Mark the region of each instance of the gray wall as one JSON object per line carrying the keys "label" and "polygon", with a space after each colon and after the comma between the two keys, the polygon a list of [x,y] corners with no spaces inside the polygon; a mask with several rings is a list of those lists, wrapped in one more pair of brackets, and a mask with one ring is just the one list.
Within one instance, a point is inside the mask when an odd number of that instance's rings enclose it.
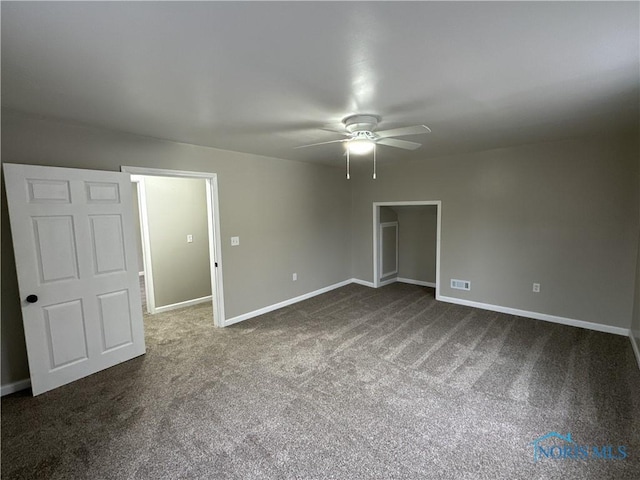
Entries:
{"label": "gray wall", "polygon": [[437,206],[403,206],[394,208],[398,215],[399,227],[399,269],[397,277],[424,282],[436,283],[437,217]]}
{"label": "gray wall", "polygon": [[[441,200],[441,295],[620,327],[629,328],[633,305],[638,227],[638,184],[637,135],[627,136],[607,135],[516,147],[416,161],[393,160],[391,149],[380,165],[378,179],[373,181],[361,167],[352,173],[352,251],[353,277],[367,281],[372,281],[371,202]],[[470,280],[473,288],[467,292],[449,289],[450,278]],[[532,293],[532,282],[541,283],[541,293]]]}
{"label": "gray wall", "polygon": [[381,206],[380,209],[380,223],[393,222],[398,221],[398,215],[396,211],[392,208],[391,207]]}
{"label": "gray wall", "polygon": [[[0,221],[1,225],[1,250],[2,254],[1,263],[1,309],[0,331],[1,345],[0,352],[1,356],[0,361],[2,386],[11,381],[21,380],[28,377],[28,367],[26,359],[26,350],[19,300],[19,296],[11,236],[7,208],[4,179],[1,183],[1,193],[2,197]],[[3,156],[3,163],[7,163]]]}
{"label": "gray wall", "polygon": [[[145,186],[146,202],[155,302],[156,307],[166,306],[211,295],[211,283],[207,212],[206,181],[202,179],[191,179],[145,176],[144,180]],[[187,243],[187,234],[193,235],[193,243]]]}
{"label": "gray wall", "polygon": [[[349,215],[350,192],[340,164],[334,168],[153,139],[37,118],[2,110],[2,162],[98,169],[116,171],[123,165],[211,172],[218,174],[226,317],[230,318],[322,288],[350,278]],[[29,377],[28,373],[12,246],[9,233],[6,203],[3,190],[1,219],[3,232],[2,239],[2,381],[3,385]],[[230,236],[240,236],[240,247],[230,247]],[[292,272],[298,273],[298,282],[292,282]]]}

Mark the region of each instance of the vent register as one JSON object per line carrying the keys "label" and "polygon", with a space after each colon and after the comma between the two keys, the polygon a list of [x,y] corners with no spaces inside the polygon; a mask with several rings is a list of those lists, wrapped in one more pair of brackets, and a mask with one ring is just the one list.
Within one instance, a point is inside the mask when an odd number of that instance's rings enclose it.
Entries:
{"label": "vent register", "polygon": [[470,282],[468,281],[463,280],[451,279],[451,288],[454,289],[470,291]]}

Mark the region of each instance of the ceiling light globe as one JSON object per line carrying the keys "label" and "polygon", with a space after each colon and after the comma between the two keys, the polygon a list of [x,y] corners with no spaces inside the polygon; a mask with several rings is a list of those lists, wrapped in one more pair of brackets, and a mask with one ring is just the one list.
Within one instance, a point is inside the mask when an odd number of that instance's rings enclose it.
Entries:
{"label": "ceiling light globe", "polygon": [[366,139],[356,139],[348,142],[348,148],[350,153],[358,155],[366,154],[372,151],[374,147],[374,142],[370,140]]}

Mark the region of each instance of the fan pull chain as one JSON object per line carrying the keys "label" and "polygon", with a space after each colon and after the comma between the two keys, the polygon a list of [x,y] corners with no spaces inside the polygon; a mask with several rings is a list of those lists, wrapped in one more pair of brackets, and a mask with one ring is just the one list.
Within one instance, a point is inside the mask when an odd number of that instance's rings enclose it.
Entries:
{"label": "fan pull chain", "polygon": [[350,159],[349,150],[347,147],[347,153],[346,168],[347,172],[346,173],[346,177],[348,181],[350,178]]}
{"label": "fan pull chain", "polygon": [[376,144],[374,144],[373,147],[373,178],[375,181],[376,177]]}

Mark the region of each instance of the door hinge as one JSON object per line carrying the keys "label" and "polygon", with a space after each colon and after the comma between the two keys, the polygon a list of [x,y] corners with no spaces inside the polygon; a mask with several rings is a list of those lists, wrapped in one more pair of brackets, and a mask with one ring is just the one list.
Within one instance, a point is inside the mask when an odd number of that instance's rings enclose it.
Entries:
{"label": "door hinge", "polygon": [[217,268],[218,267],[218,263],[216,262],[214,262],[214,267]]}

